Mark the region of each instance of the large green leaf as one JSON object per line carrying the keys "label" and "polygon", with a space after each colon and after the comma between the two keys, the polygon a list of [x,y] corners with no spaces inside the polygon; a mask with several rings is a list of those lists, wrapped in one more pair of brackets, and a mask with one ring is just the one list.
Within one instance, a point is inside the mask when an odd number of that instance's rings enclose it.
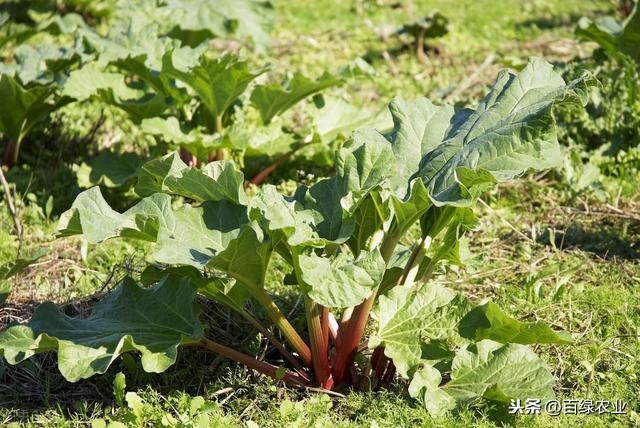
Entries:
{"label": "large green leaf", "polygon": [[447,411],[476,402],[482,399],[508,404],[511,399],[524,399],[533,397],[543,399],[554,397],[552,386],[554,382],[553,376],[543,361],[539,359],[535,353],[525,346],[514,344],[503,345],[489,340],[484,340],[457,352],[453,360],[449,382],[440,387],[442,377],[439,371],[428,365],[416,372],[408,390],[412,396],[421,400],[434,417],[440,416]]}
{"label": "large green leaf", "polygon": [[185,204],[173,213],[175,221],[166,227],[161,227],[158,232],[154,256],[156,261],[172,265],[181,264],[202,268],[227,248],[232,241],[239,235],[241,226],[247,222],[245,207],[224,200],[220,201],[207,201],[197,208]]}
{"label": "large green leaf", "polygon": [[295,200],[312,216],[314,225],[313,230],[321,239],[327,242],[342,243],[346,241],[352,234],[355,226],[353,219],[348,216],[341,203],[342,199],[346,196],[348,192],[345,188],[345,184],[340,177],[333,177],[329,179],[320,180],[310,187],[304,186],[299,186],[294,196]]}
{"label": "large green leaf", "polygon": [[286,197],[279,193],[274,186],[268,185],[263,187],[260,193],[251,200],[249,207],[250,217],[260,222],[267,230],[283,234],[287,240],[288,245],[295,247],[321,247],[329,243],[343,243],[351,234],[355,223],[345,216],[339,201],[344,190],[338,185],[338,181],[335,177],[331,179],[321,180],[311,187],[300,186],[293,198]]}
{"label": "large green leaf", "polygon": [[232,161],[217,161],[209,163],[201,169],[188,167],[180,158],[177,153],[171,153],[163,157],[150,161],[143,165],[139,174],[135,192],[142,196],[160,192],[184,196],[199,202],[206,201],[220,201],[224,200],[239,204],[246,204],[247,198],[243,188],[244,177]]}
{"label": "large green leaf", "polygon": [[357,305],[364,301],[379,284],[384,273],[385,264],[378,250],[370,252],[362,252],[356,260],[350,260],[344,253],[331,259],[314,255],[300,255],[299,264],[302,280],[310,298],[321,305],[336,308],[343,308]]}
{"label": "large green leaf", "polygon": [[59,237],[82,234],[88,242],[92,244],[102,242],[107,239],[120,236],[155,241],[160,228],[175,228],[175,218],[171,208],[171,197],[163,194],[156,194],[144,199],[124,213],[119,213],[113,210],[104,199],[99,187],[94,187],[79,194],[70,209],[61,215],[56,231]]}
{"label": "large green leaf", "polygon": [[78,53],[75,49],[64,49],[45,43],[35,46],[24,44],[18,46],[14,53],[15,64],[0,64],[0,72],[17,77],[25,85],[35,82],[44,85],[50,84],[57,80],[63,80],[63,76],[59,75],[61,71],[65,71],[79,58]]}
{"label": "large green leaf", "polygon": [[166,37],[159,37],[159,28],[157,24],[146,22],[135,15],[130,18],[116,21],[104,38],[92,30],[83,30],[79,32],[89,47],[96,52],[99,66],[104,67],[113,62],[137,57],[144,56],[144,63],[147,68],[156,71],[162,70],[163,57],[168,52],[180,47],[179,41]]}
{"label": "large green leaf", "polygon": [[[396,195],[393,204],[396,214],[403,217],[398,223],[401,230],[403,224],[415,221],[431,206],[429,199],[437,205],[469,206],[478,194],[498,181],[507,180],[531,170],[548,168],[559,164],[561,160],[552,111],[554,104],[565,102],[585,102],[587,87],[594,82],[588,77],[583,77],[567,85],[551,64],[534,57],[518,75],[505,71],[501,72],[489,93],[475,110],[436,106],[424,98],[409,103],[398,97],[390,105],[395,128],[388,136],[372,129],[358,130],[353,137],[354,142],[362,141],[372,147],[389,145],[395,157],[394,167],[382,172],[377,178],[383,184],[386,178],[388,186]],[[418,180],[423,182],[423,188],[415,184]]]}
{"label": "large green leaf", "polygon": [[13,325],[0,334],[0,351],[9,363],[15,364],[37,353],[52,351],[58,351],[58,367],[65,378],[72,382],[105,372],[118,356],[126,352],[140,352],[143,369],[148,372],[162,372],[175,363],[178,345],[200,341],[205,333],[198,319],[200,308],[194,301],[196,290],[188,278],[167,277],[150,289],[140,288],[132,279],[126,278],[116,290],[96,305],[92,315],[85,319],[72,318],[63,314],[53,303],[49,302],[40,305],[27,325]]}
{"label": "large green leaf", "polygon": [[315,81],[308,78],[300,73],[296,73],[281,84],[257,85],[251,95],[251,101],[258,109],[262,118],[264,123],[269,123],[273,117],[289,109],[298,102],[312,94],[341,83],[342,80],[326,72]]}
{"label": "large green leaf", "polygon": [[216,268],[223,271],[234,278],[242,284],[255,287],[262,287],[264,284],[266,273],[272,250],[270,243],[263,235],[262,230],[255,224],[248,223],[242,229],[238,237],[230,242],[223,251],[216,255],[215,259],[210,263],[210,267]]}
{"label": "large green leaf", "polygon": [[[586,102],[588,79],[581,78],[567,85],[559,74],[553,70],[553,65],[535,57],[517,76],[505,71],[501,72],[491,90],[473,113],[457,113],[451,120],[455,123],[463,122],[453,130],[448,131],[443,143],[423,157],[416,176],[423,180],[434,203],[438,205],[447,204],[461,206],[469,205],[480,189],[484,189],[494,179],[500,181],[511,179],[531,169],[542,169],[559,165],[562,161],[557,140],[552,108],[557,102]],[[459,119],[460,114],[464,115],[464,122]]]}
{"label": "large green leaf", "polygon": [[247,288],[236,282],[233,278],[211,277],[206,277],[196,268],[192,266],[177,266],[165,268],[161,268],[155,265],[149,265],[142,273],[140,277],[141,283],[146,286],[154,284],[160,281],[165,277],[169,276],[178,277],[188,277],[193,285],[197,287],[199,293],[209,298],[226,305],[240,313],[246,313],[245,308],[245,303],[249,296]]}
{"label": "large green leaf", "polygon": [[41,248],[29,256],[28,257],[18,258],[10,262],[0,265],[0,305],[4,303],[11,293],[11,282],[10,278],[20,273],[43,256],[48,253],[49,249],[47,248]]}
{"label": "large green leaf", "polygon": [[9,75],[3,74],[0,78],[0,99],[4,102],[7,107],[0,109],[0,132],[17,144],[39,120],[59,107],[64,100],[52,100],[53,96],[56,91],[55,86],[34,84],[24,88],[18,81]]}
{"label": "large green leaf", "polygon": [[368,248],[373,235],[384,230],[384,224],[390,215],[387,204],[383,203],[382,198],[378,192],[371,192],[368,197],[364,198],[353,211],[354,230],[348,241],[348,244],[353,254],[360,254],[360,252]]}
{"label": "large green leaf", "polygon": [[103,150],[94,158],[90,159],[86,162],[82,162],[75,170],[79,186],[86,188],[101,185],[112,188],[121,186],[135,178],[142,163],[142,160],[139,155],[133,152],[128,152],[120,154],[107,150]]}
{"label": "large green leaf", "polygon": [[386,109],[380,112],[375,112],[365,107],[359,107],[352,104],[340,97],[336,97],[328,95],[323,95],[323,102],[321,107],[311,103],[310,112],[312,117],[315,130],[319,135],[322,141],[326,143],[330,143],[339,137],[347,137],[356,129],[365,126],[370,126],[383,130],[392,128],[391,117]]}
{"label": "large green leaf", "polygon": [[214,60],[202,56],[201,63],[187,71],[178,69],[169,55],[164,57],[163,71],[169,75],[183,82],[195,92],[206,107],[213,118],[220,116],[238,99],[254,79],[265,71],[264,69],[253,72],[249,70],[248,62],[241,61],[234,55],[228,54]]}
{"label": "large green leaf", "polygon": [[105,72],[96,63],[91,62],[79,69],[71,72],[64,86],[63,94],[71,97],[77,100],[85,100],[93,96],[99,95],[100,91],[110,90],[115,98],[124,100],[138,98],[143,94],[140,91],[133,89],[126,85],[124,75],[117,73]]}
{"label": "large green leaf", "polygon": [[125,82],[125,76],[119,73],[105,72],[96,64],[92,62],[79,69],[72,72],[64,85],[63,94],[80,101],[92,98],[96,98],[106,103],[120,108],[127,112],[135,122],[145,118],[160,115],[170,106],[165,95],[158,93],[152,93],[130,87]]}
{"label": "large green leaf", "polygon": [[541,322],[529,323],[520,322],[507,316],[492,302],[474,307],[469,300],[445,288],[435,285],[424,285],[417,289],[410,287],[396,287],[386,294],[381,296],[372,314],[379,324],[378,329],[369,339],[369,347],[385,346],[385,355],[393,359],[400,375],[410,377],[415,369],[424,364],[425,356],[425,345],[434,340],[443,341],[458,345],[471,341],[478,341],[488,339],[503,343],[533,344],[538,343],[568,344],[573,342],[569,334],[562,332],[556,332]]}
{"label": "large green leaf", "polygon": [[456,298],[455,294],[447,289],[436,285],[426,285],[416,290],[411,287],[396,287],[387,294],[379,297],[377,305],[371,314],[378,322],[378,329],[369,339],[369,347],[374,348],[380,346],[384,346],[385,355],[392,359],[400,375],[406,378],[411,376],[414,370],[422,364],[423,354],[423,344],[434,339],[446,340],[458,338],[457,325],[459,321],[470,309],[469,303],[462,299]]}

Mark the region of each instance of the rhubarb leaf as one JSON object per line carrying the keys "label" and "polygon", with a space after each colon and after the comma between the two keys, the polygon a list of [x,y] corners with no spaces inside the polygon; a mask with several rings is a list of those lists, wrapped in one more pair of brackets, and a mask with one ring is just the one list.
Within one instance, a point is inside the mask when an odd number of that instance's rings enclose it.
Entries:
{"label": "rhubarb leaf", "polygon": [[79,187],[87,188],[98,185],[103,185],[106,187],[112,188],[121,186],[137,177],[142,161],[139,155],[133,152],[129,152],[120,154],[107,150],[103,150],[96,157],[80,164],[75,170],[77,177]]}
{"label": "rhubarb leaf", "polygon": [[274,116],[287,110],[306,97],[330,87],[335,86],[341,83],[342,80],[326,72],[316,80],[310,79],[300,73],[296,73],[281,84],[257,85],[251,95],[251,101],[259,111],[264,123],[268,124]]}
{"label": "rhubarb leaf", "polygon": [[140,126],[141,130],[149,134],[157,136],[164,142],[171,143],[187,149],[191,153],[201,157],[205,157],[213,150],[221,146],[221,140],[214,136],[199,128],[189,128],[186,126],[182,126],[176,117],[172,116],[166,118],[156,117],[143,119]]}
{"label": "rhubarb leaf", "polygon": [[237,169],[233,161],[218,161],[209,163],[201,169],[188,167],[180,158],[177,153],[171,153],[161,158],[145,163],[140,170],[136,191],[139,195],[143,196],[159,192],[183,196],[199,202],[206,201],[220,201],[224,200],[238,204],[247,204],[247,197],[243,189],[244,179],[243,173]]}
{"label": "rhubarb leaf", "polygon": [[108,296],[97,304],[92,314],[87,319],[73,318],[63,314],[54,303],[48,302],[39,306],[28,324],[11,326],[0,334],[0,352],[10,364],[16,364],[37,353],[58,351],[58,368],[67,380],[73,382],[106,372],[115,359],[127,352],[140,352],[143,369],[148,372],[162,372],[175,362],[178,345],[196,342],[205,335],[198,318],[201,309],[194,301],[196,290],[188,278],[167,277],[153,287],[146,289],[140,287],[128,277]]}
{"label": "rhubarb leaf", "polygon": [[164,56],[163,72],[181,81],[192,89],[199,97],[213,118],[220,116],[239,98],[253,80],[267,70],[261,69],[254,72],[249,70],[248,62],[240,61],[235,55],[228,54],[214,60],[202,56],[201,63],[187,71],[176,68],[171,56]]}
{"label": "rhubarb leaf", "polygon": [[[259,50],[264,49],[270,42],[269,32],[273,24],[274,10],[270,2],[261,0],[174,0],[160,8],[159,13],[164,13],[170,25],[177,27],[182,31],[172,31],[170,35],[181,39],[186,43],[192,41],[193,37],[204,33],[209,37],[214,36],[226,38],[233,37],[243,39],[250,39]],[[197,37],[198,42],[201,37]]]}
{"label": "rhubarb leaf", "polygon": [[349,260],[347,256],[342,254],[331,259],[314,255],[300,255],[299,262],[301,276],[310,298],[321,305],[333,308],[343,308],[357,305],[366,299],[380,282],[385,269],[385,264],[378,250],[367,253],[363,252],[354,260]]}
{"label": "rhubarb leaf", "polygon": [[429,286],[425,285],[416,290],[410,287],[396,287],[387,294],[379,297],[377,306],[373,310],[372,315],[378,322],[378,329],[369,339],[369,348],[373,349],[379,346],[384,346],[385,355],[392,359],[400,375],[407,379],[422,362],[422,344],[434,339],[448,339],[457,337],[457,323],[470,309],[468,303],[461,299],[455,299],[455,294],[448,289],[438,286]]}
{"label": "rhubarb leaf", "polygon": [[255,224],[249,223],[243,227],[238,237],[230,242],[223,251],[216,255],[215,259],[210,263],[210,267],[218,269],[228,274],[242,284],[250,286],[257,286],[262,287],[264,283],[267,268],[271,254],[271,248],[268,241],[264,237],[261,229]]}
{"label": "rhubarb leaf", "polygon": [[554,397],[553,389],[554,379],[546,365],[534,352],[525,346],[516,344],[503,345],[489,340],[484,340],[459,351],[452,361],[450,381],[439,387],[442,379],[440,373],[433,367],[425,366],[415,374],[409,388],[410,394],[423,402],[429,412],[435,417],[441,416],[448,411],[477,402],[483,399],[507,404],[513,399],[524,399],[531,397],[546,399]]}
{"label": "rhubarb leaf", "polygon": [[245,304],[249,296],[247,289],[242,284],[238,284],[234,279],[217,277],[206,277],[197,269],[191,266],[178,266],[161,269],[154,265],[149,265],[142,273],[140,279],[141,283],[146,286],[159,282],[165,277],[169,276],[178,277],[188,277],[193,285],[197,287],[199,293],[209,298],[226,305],[231,308],[240,313],[246,313],[245,308]]}
{"label": "rhubarb leaf", "polygon": [[[423,180],[431,198],[436,205],[468,206],[481,190],[485,189],[493,180],[502,181],[511,179],[531,169],[542,169],[559,165],[562,160],[557,140],[552,109],[557,102],[586,102],[587,86],[593,82],[586,78],[581,78],[567,85],[559,73],[555,72],[552,65],[535,57],[518,75],[502,71],[488,94],[473,113],[464,112],[456,114],[451,120],[455,123],[463,122],[453,130],[449,130],[444,141],[422,159],[416,176]],[[458,118],[462,113],[464,120]]]}
{"label": "rhubarb leaf", "polygon": [[207,201],[196,208],[186,204],[173,212],[174,222],[168,227],[159,228],[155,250],[153,256],[157,262],[173,265],[189,265],[199,268],[205,267],[212,259],[225,250],[234,239],[239,235],[241,226],[247,222],[246,207],[223,201]]}
{"label": "rhubarb leaf", "polygon": [[100,91],[110,90],[116,99],[132,99],[140,97],[142,94],[140,91],[133,89],[126,85],[124,75],[118,73],[104,72],[96,63],[92,62],[85,65],[80,69],[72,71],[69,76],[64,85],[63,94],[81,101],[99,95]]}
{"label": "rhubarb leaf", "polygon": [[79,194],[70,209],[61,215],[56,232],[59,237],[82,234],[89,244],[99,243],[108,239],[121,236],[153,241],[157,238],[158,230],[162,228],[174,228],[175,217],[171,209],[171,199],[168,195],[156,194],[142,200],[124,213],[119,213],[112,209],[104,199],[99,187],[94,187]]}
{"label": "rhubarb leaf", "polygon": [[524,323],[508,317],[495,304],[490,302],[476,307],[466,298],[440,286],[430,286],[424,285],[417,289],[406,287],[395,287],[385,295],[381,295],[372,313],[373,317],[378,321],[378,330],[369,338],[369,347],[385,346],[385,354],[393,360],[401,376],[410,378],[414,370],[425,362],[425,345],[434,340],[443,341],[456,345],[461,345],[470,341],[478,341],[488,339],[503,343],[533,344],[538,343],[571,344],[573,339],[567,333],[554,331],[542,323]]}
{"label": "rhubarb leaf", "polygon": [[387,129],[392,127],[391,118],[388,111],[374,112],[364,107],[358,107],[348,102],[341,98],[327,95],[323,95],[324,104],[320,107],[311,104],[310,113],[313,119],[314,128],[323,142],[329,143],[340,137],[348,137],[355,129],[365,126],[372,126],[378,129]]}

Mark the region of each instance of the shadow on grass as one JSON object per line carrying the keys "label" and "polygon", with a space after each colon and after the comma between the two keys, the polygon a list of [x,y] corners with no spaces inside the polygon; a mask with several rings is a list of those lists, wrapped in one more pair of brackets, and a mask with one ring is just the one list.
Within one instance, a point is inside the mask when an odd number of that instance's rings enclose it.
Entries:
{"label": "shadow on grass", "polygon": [[542,30],[549,30],[564,27],[573,27],[583,15],[573,13],[568,15],[559,15],[539,17],[525,20],[515,25],[517,30],[523,30],[535,28]]}
{"label": "shadow on grass", "polygon": [[551,244],[552,238],[556,247],[562,249],[567,249],[576,248],[606,260],[617,258],[629,260],[633,260],[640,259],[640,225],[635,224],[635,233],[629,230],[621,230],[619,226],[615,226],[604,224],[595,224],[590,227],[580,224],[571,224],[566,230],[562,231],[563,225],[556,226],[555,234],[551,234],[548,230],[538,238],[538,242],[547,245]]}

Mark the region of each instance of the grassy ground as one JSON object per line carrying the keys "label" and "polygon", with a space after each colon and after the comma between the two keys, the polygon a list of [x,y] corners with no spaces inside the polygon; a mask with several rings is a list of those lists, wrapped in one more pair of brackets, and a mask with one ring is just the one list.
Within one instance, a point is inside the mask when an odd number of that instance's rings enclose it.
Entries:
{"label": "grassy ground", "polygon": [[[640,211],[639,176],[633,173],[605,181],[606,202],[588,196],[575,197],[553,173],[528,178],[516,184],[498,187],[477,207],[482,221],[478,231],[470,236],[471,257],[468,269],[440,271],[437,280],[477,298],[492,298],[511,314],[525,320],[540,319],[575,335],[578,345],[570,347],[542,346],[538,351],[554,367],[559,398],[627,401],[627,416],[527,416],[506,422],[522,426],[624,426],[640,424],[640,291]],[[539,0],[528,2],[493,0],[380,2],[319,0],[276,2],[280,18],[272,61],[282,69],[301,69],[312,73],[345,65],[358,56],[367,58],[377,71],[375,76],[350,85],[346,91],[355,102],[381,109],[393,95],[419,96],[463,102],[481,93],[503,63],[517,64],[533,53],[557,61],[581,54],[581,48],[571,41],[571,30],[580,16],[611,13],[609,1]],[[90,419],[112,417],[129,425],[260,426],[494,426],[491,409],[472,409],[447,420],[433,421],[419,404],[407,397],[400,382],[389,391],[350,393],[346,397],[321,395],[287,388],[209,354],[191,350],[182,352],[176,365],[164,374],[145,374],[133,359],[123,359],[106,376],[73,384],[66,383],[55,369],[55,356],[40,357],[11,368],[0,361],[0,424],[17,423],[52,426],[87,426]],[[104,293],[124,275],[138,273],[147,253],[144,246],[117,242],[84,249],[78,239],[52,241],[51,236],[58,216],[78,190],[68,161],[82,154],[82,148],[70,143],[27,154],[39,167],[12,171],[11,179],[18,183],[18,198],[26,251],[47,243],[52,251],[16,282],[16,290],[0,313],[0,325],[27,318],[36,304],[48,298],[64,304],[68,314],[85,314],[95,301],[94,293]],[[380,33],[436,9],[451,19],[451,33],[433,44],[428,64],[421,64],[393,36],[383,42]],[[267,352],[248,326],[219,308],[207,307],[206,315],[216,327],[215,334],[255,352]],[[6,205],[0,205],[0,263],[12,259],[18,247]],[[126,390],[136,393],[142,403],[118,403],[112,391],[112,380],[119,370],[126,374]],[[270,282],[283,307],[295,314],[301,308],[275,275]],[[496,58],[460,91],[455,90],[493,52]],[[51,211],[46,208],[49,195],[54,203]]]}

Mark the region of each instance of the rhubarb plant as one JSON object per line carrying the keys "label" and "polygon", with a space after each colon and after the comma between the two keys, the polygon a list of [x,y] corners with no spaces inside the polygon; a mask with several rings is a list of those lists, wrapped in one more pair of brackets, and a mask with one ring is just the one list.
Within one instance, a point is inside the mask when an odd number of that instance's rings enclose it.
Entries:
{"label": "rhubarb plant", "polygon": [[[553,113],[555,104],[583,102],[592,79],[587,75],[567,84],[549,63],[535,58],[518,74],[503,70],[476,109],[437,106],[426,99],[408,101],[398,97],[389,105],[395,127],[386,135],[368,127],[358,130],[336,154],[336,175],[309,185],[300,185],[293,195],[284,195],[268,184],[251,197],[243,189],[243,174],[228,160],[213,161],[201,169],[189,167],[174,153],[145,164],[139,172],[137,192],[145,197],[123,214],[109,207],[97,186],[80,194],[59,222],[58,236],[80,235],[91,245],[110,239],[138,239],[154,243],[149,266],[138,279],[128,278],[85,319],[69,318],[49,302],[41,306],[27,324],[11,326],[0,334],[0,352],[12,365],[40,352],[57,351],[60,371],[70,382],[105,372],[118,356],[128,351],[140,354],[145,371],[162,372],[174,362],[180,346],[199,346],[288,384],[329,389],[383,387],[398,377],[409,382],[408,391],[435,416],[478,402],[508,403],[511,398],[552,398],[554,379],[549,369],[528,344],[572,344],[571,336],[539,322],[524,322],[510,317],[491,301],[477,302],[433,281],[443,263],[461,264],[460,241],[479,222],[472,209],[477,198],[497,183],[561,163]],[[282,360],[264,361],[211,339],[199,318],[198,294],[231,308],[263,334],[282,355]],[[265,281],[275,256],[290,266],[287,281],[305,304],[306,331],[299,331],[272,298]],[[264,325],[247,308],[249,299],[255,301],[271,323]]]}
{"label": "rhubarb plant", "polygon": [[[268,71],[268,67],[251,68],[247,61],[234,54],[225,54],[213,59],[206,54],[207,44],[203,43],[193,48],[172,37],[162,36],[159,24],[131,19],[113,27],[104,38],[91,30],[84,30],[81,34],[89,50],[84,66],[72,72],[65,84],[63,93],[79,101],[94,99],[124,110],[132,121],[139,124],[141,130],[172,148],[180,147],[183,160],[190,165],[233,157],[241,164],[247,151],[273,155],[271,144],[286,135],[283,121],[273,121],[276,116],[281,115],[304,99],[330,87],[342,84],[342,79],[326,72],[315,80],[298,73],[288,76],[280,83],[260,83],[255,80]],[[282,155],[292,149],[292,138],[274,154]],[[265,179],[269,171],[252,180],[257,183]]]}

